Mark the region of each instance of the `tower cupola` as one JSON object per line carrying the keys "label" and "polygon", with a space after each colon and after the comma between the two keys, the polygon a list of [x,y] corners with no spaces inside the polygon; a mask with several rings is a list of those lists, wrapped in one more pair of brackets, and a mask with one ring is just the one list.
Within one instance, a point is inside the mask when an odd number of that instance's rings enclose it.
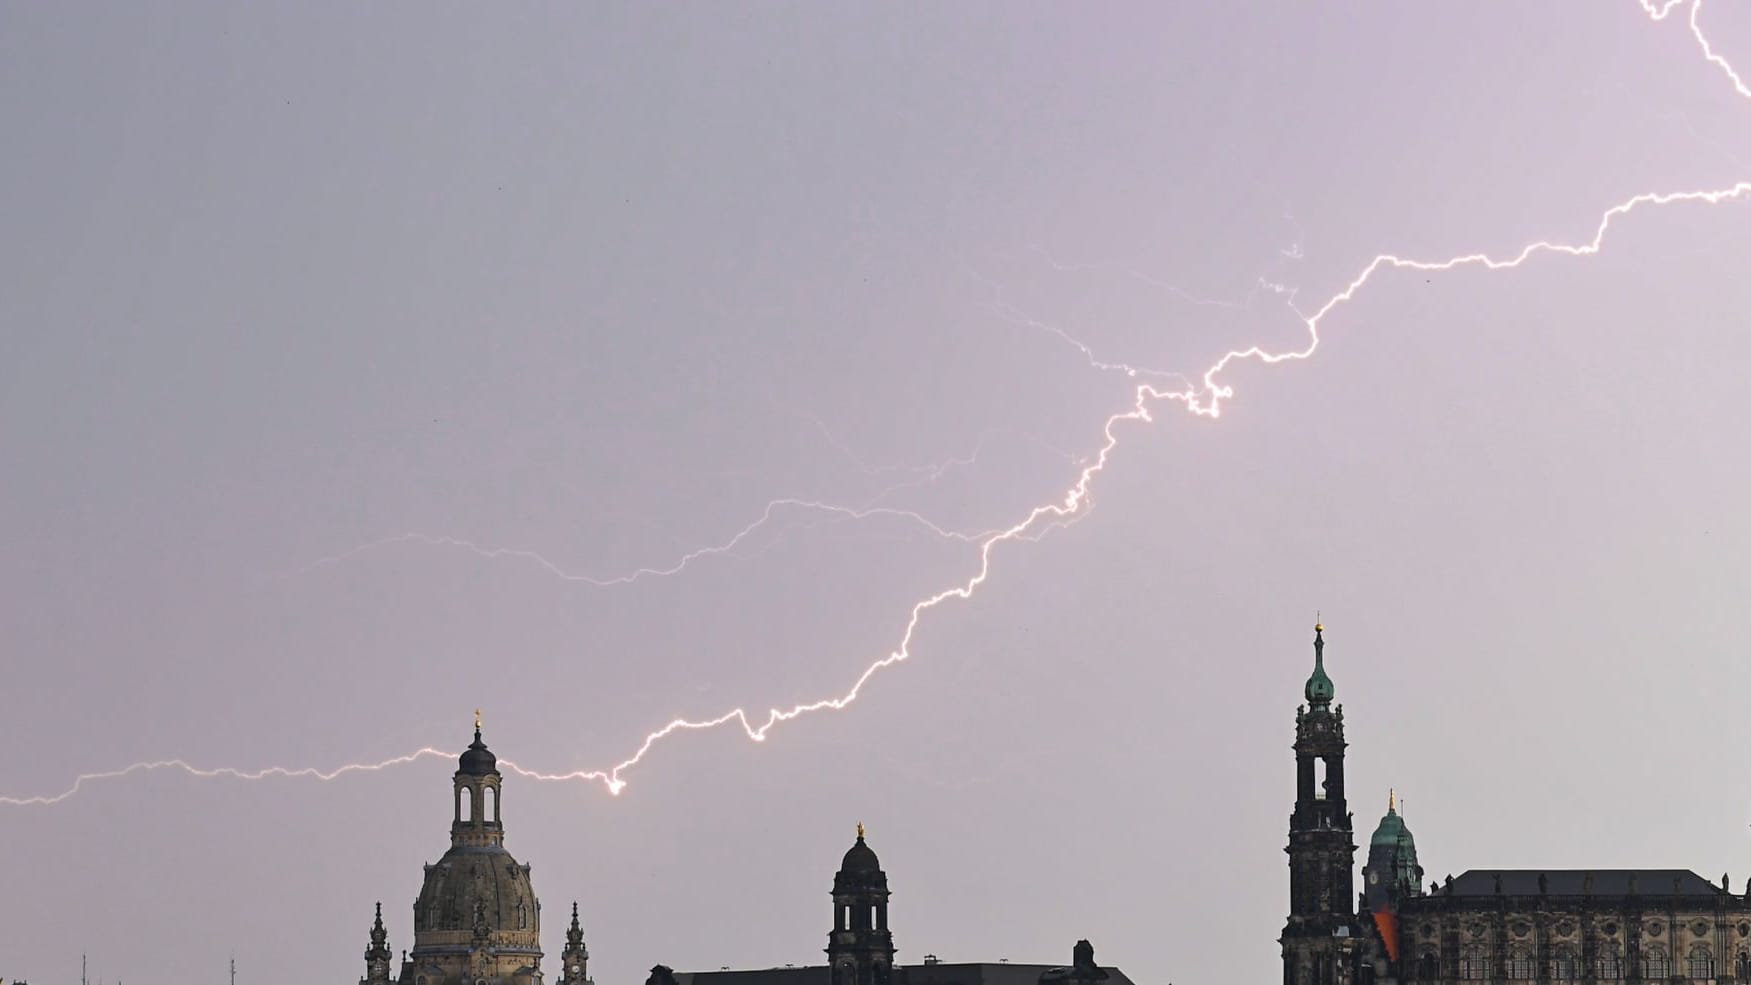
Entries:
{"label": "tower cupola", "polygon": [[876,853],[866,843],[864,826],[859,823],[855,842],[845,854],[834,880],[833,895],[835,916],[827,950],[832,985],[890,985],[895,950],[888,924],[889,885]]}
{"label": "tower cupola", "polygon": [[457,770],[453,778],[455,805],[452,830],[452,845],[456,847],[494,845],[503,844],[501,810],[502,776],[496,767],[496,757],[487,747],[482,739],[481,714],[477,708],[473,741],[459,757]]}
{"label": "tower cupola", "polygon": [[1398,809],[1395,791],[1389,791],[1389,807],[1370,838],[1367,862],[1363,869],[1365,897],[1372,911],[1395,911],[1399,900],[1420,894],[1422,869],[1418,863],[1414,839]]}

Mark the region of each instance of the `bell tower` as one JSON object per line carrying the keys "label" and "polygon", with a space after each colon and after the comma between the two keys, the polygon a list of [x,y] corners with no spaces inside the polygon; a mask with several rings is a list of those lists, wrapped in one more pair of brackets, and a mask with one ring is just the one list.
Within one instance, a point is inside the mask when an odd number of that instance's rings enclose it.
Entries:
{"label": "bell tower", "polygon": [[1344,769],[1345,743],[1342,706],[1331,706],[1336,690],[1323,665],[1323,626],[1315,624],[1315,666],[1303,689],[1307,704],[1297,708],[1295,745],[1297,794],[1289,825],[1290,913],[1280,941],[1284,964],[1284,985],[1348,985],[1353,982],[1352,963],[1362,938],[1355,917],[1352,819],[1345,800]]}
{"label": "bell tower", "polygon": [[370,944],[364,955],[367,967],[367,974],[361,981],[361,985],[386,985],[391,981],[390,972],[390,964],[393,954],[387,943],[387,932],[382,920],[382,911],[381,902],[377,902],[374,922],[370,932]]}
{"label": "bell tower", "polygon": [[863,826],[860,822],[855,843],[846,853],[834,881],[833,896],[835,916],[827,950],[832,985],[887,985],[891,982],[895,950],[888,924],[888,889],[886,877],[874,852],[866,845]]}
{"label": "bell tower", "polygon": [[590,985],[587,971],[588,953],[579,919],[578,905],[574,900],[571,923],[566,935],[567,943],[561,954],[562,968],[559,985]]}

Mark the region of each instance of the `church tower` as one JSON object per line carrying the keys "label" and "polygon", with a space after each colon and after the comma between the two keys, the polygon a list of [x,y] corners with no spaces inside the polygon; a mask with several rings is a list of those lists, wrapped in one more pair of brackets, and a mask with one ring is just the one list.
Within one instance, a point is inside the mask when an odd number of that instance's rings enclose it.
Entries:
{"label": "church tower", "polygon": [[1335,688],[1323,665],[1323,625],[1315,625],[1315,667],[1304,688],[1307,704],[1297,709],[1295,744],[1297,795],[1289,827],[1290,913],[1280,941],[1284,964],[1284,985],[1352,985],[1354,956],[1360,942],[1354,907],[1353,844],[1352,818],[1346,807],[1344,781],[1344,739],[1342,706],[1332,707]]}
{"label": "church tower", "polygon": [[463,982],[490,985],[540,985],[544,977],[540,969],[540,907],[531,887],[530,866],[518,862],[504,848],[501,794],[502,776],[496,766],[496,757],[483,742],[478,711],[473,741],[460,756],[452,782],[453,811],[450,849],[435,863],[426,865],[424,883],[414,906],[414,945],[399,985],[456,985]]}
{"label": "church tower", "polygon": [[392,952],[387,943],[387,932],[382,920],[382,909],[381,902],[377,902],[374,922],[370,932],[370,944],[364,955],[367,967],[367,974],[361,981],[361,985],[388,985],[391,980],[391,966]]}
{"label": "church tower", "polygon": [[567,943],[561,955],[562,969],[559,985],[590,985],[587,968],[588,954],[579,920],[578,905],[574,900],[570,927],[567,931]]}
{"label": "church tower", "polygon": [[876,855],[866,844],[863,825],[858,824],[856,842],[846,853],[834,881],[833,896],[835,916],[827,950],[832,985],[890,985],[895,950],[888,924],[888,882]]}

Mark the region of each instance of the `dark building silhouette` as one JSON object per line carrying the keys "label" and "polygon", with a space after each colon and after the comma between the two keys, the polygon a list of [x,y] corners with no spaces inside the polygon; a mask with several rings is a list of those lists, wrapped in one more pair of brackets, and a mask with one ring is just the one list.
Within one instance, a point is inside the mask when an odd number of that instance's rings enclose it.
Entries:
{"label": "dark building silhouette", "polygon": [[846,853],[834,880],[833,896],[835,920],[826,951],[833,985],[891,985],[895,950],[887,919],[889,894],[886,876],[874,851],[866,844],[863,826],[859,823],[855,843]]}
{"label": "dark building silhouette", "polygon": [[927,954],[919,964],[898,965],[893,935],[889,927],[889,890],[887,876],[859,824],[855,842],[845,854],[833,881],[832,896],[834,911],[824,965],[765,969],[675,973],[660,965],[646,985],[1039,985],[1046,982],[1068,985],[1131,985],[1131,980],[1119,969],[1095,965],[1093,947],[1086,939],[1075,944],[1071,966],[1007,963],[949,963]]}
{"label": "dark building silhouette", "polygon": [[1585,983],[1589,985],[1734,985],[1751,982],[1751,884],[1735,895],[1725,875],[1718,886],[1689,870],[1472,870],[1424,885],[1415,842],[1389,791],[1388,809],[1369,840],[1360,898],[1352,897],[1353,823],[1345,801],[1343,712],[1323,663],[1323,629],[1315,626],[1315,667],[1305,686],[1306,705],[1297,709],[1297,795],[1289,826],[1290,912],[1280,939],[1284,985],[1470,985],[1474,983]]}

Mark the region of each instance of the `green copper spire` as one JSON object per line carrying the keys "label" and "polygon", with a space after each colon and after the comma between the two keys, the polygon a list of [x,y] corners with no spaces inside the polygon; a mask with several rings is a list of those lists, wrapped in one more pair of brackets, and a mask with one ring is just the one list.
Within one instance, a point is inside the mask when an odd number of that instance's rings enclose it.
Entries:
{"label": "green copper spire", "polygon": [[1305,686],[1305,696],[1311,708],[1315,710],[1328,708],[1335,693],[1334,685],[1323,666],[1323,625],[1316,622],[1314,646],[1316,658],[1315,667]]}

